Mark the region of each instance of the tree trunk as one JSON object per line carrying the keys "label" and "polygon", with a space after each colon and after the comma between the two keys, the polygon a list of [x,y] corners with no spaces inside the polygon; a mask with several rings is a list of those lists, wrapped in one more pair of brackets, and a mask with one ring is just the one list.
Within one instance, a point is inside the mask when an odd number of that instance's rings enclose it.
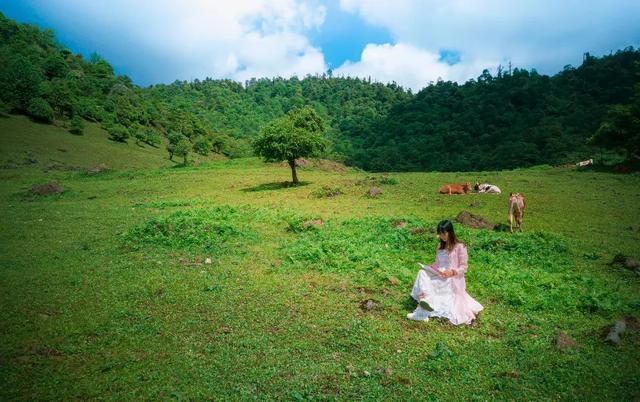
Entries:
{"label": "tree trunk", "polygon": [[186,167],[187,163],[187,154],[184,154],[184,164]]}
{"label": "tree trunk", "polygon": [[298,180],[296,171],[295,160],[288,160],[289,165],[292,171],[292,180],[294,185],[299,183]]}

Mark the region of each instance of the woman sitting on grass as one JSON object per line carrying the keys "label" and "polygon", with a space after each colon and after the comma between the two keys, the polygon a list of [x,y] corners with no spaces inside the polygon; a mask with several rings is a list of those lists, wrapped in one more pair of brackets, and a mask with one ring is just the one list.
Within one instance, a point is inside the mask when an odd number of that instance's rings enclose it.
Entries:
{"label": "woman sitting on grass", "polygon": [[449,319],[453,325],[466,324],[471,324],[483,307],[466,292],[465,272],[467,271],[467,264],[468,256],[466,246],[456,238],[453,225],[449,220],[443,220],[437,226],[437,232],[440,240],[436,252],[436,262],[429,266],[420,264],[421,268],[417,276],[411,295],[418,302],[418,306],[413,313],[408,313],[407,318],[419,321],[426,321],[431,317],[441,317]]}

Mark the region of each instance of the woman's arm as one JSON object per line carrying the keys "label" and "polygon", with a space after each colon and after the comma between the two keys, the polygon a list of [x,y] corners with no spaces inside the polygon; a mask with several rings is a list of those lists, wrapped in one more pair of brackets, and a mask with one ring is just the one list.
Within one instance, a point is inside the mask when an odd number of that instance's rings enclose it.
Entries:
{"label": "woman's arm", "polygon": [[463,275],[467,272],[468,266],[468,254],[466,246],[464,244],[460,244],[456,246],[458,247],[457,254],[457,264],[456,268],[452,269],[455,275]]}

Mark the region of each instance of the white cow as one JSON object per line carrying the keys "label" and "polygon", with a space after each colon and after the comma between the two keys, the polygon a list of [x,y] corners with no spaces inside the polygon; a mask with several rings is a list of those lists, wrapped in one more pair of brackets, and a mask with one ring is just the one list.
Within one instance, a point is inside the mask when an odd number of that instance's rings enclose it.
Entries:
{"label": "white cow", "polygon": [[490,184],[486,183],[482,184],[476,183],[474,187],[475,191],[479,193],[488,193],[501,194],[501,192],[500,188],[495,185]]}
{"label": "white cow", "polygon": [[593,165],[593,159],[588,159],[590,160],[581,161],[577,163],[576,164],[577,167],[584,167]]}

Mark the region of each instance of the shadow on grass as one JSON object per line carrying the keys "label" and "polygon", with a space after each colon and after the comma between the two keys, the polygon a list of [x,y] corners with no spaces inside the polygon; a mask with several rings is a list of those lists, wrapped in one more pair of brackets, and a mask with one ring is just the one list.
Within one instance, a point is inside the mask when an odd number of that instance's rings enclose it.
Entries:
{"label": "shadow on grass", "polygon": [[277,182],[265,183],[255,186],[241,189],[241,191],[246,192],[270,191],[296,187],[304,187],[312,183],[303,181],[294,185],[292,182]]}

